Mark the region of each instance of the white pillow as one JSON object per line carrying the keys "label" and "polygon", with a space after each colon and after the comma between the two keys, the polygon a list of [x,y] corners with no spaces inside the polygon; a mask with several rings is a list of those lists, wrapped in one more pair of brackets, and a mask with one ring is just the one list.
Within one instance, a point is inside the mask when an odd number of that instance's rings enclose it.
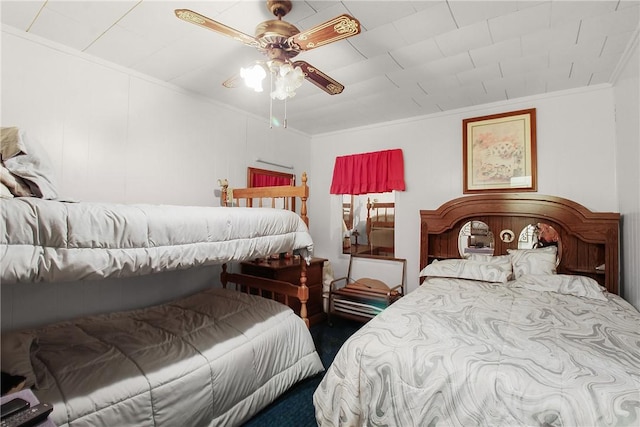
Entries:
{"label": "white pillow", "polygon": [[525,275],[510,284],[510,287],[521,288],[543,292],[553,292],[566,295],[570,295],[604,301],[608,301],[604,294],[605,288],[601,286],[598,282],[589,277],[576,275],[561,275],[563,274],[549,275]]}
{"label": "white pillow", "polygon": [[483,262],[495,265],[509,274],[509,280],[511,280],[513,275],[513,269],[510,255],[501,255],[495,256],[484,254],[471,254],[467,259],[472,261]]}
{"label": "white pillow", "polygon": [[420,277],[439,277],[456,278],[498,283],[506,283],[509,279],[510,274],[498,267],[497,265],[484,262],[474,261],[463,259],[450,259],[441,261],[434,260],[431,264],[427,265],[419,274]]}
{"label": "white pillow", "polygon": [[55,182],[55,175],[54,170],[47,154],[43,147],[34,139],[28,137],[24,131],[14,127],[10,128],[1,128],[0,151],[4,165],[11,173],[23,179],[28,183],[32,193],[37,197],[48,199],[54,199],[58,197],[58,193]]}
{"label": "white pillow", "polygon": [[539,275],[546,274],[556,274],[557,247],[553,246],[534,249],[507,249],[508,254],[510,255],[513,268],[514,278],[517,279],[526,274],[535,274]]}

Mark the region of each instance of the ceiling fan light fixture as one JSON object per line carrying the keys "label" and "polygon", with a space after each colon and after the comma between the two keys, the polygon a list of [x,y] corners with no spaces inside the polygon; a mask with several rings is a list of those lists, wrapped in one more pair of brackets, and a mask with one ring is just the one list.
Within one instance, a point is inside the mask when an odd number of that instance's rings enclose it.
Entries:
{"label": "ceiling fan light fixture", "polygon": [[273,67],[271,71],[274,73],[274,84],[275,88],[271,93],[271,98],[274,99],[285,100],[283,99],[294,97],[296,89],[301,86],[305,78],[304,73],[299,66],[295,67],[289,63],[285,63]]}
{"label": "ceiling fan light fixture", "polygon": [[252,89],[256,92],[262,92],[263,90],[262,83],[266,76],[266,72],[263,66],[256,64],[252,66],[247,68],[241,68],[240,75],[244,82],[246,86]]}

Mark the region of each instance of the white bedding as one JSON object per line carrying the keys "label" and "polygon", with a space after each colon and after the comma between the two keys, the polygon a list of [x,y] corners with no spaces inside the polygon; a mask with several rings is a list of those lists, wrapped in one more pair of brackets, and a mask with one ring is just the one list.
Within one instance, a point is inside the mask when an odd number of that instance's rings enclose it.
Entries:
{"label": "white bedding", "polygon": [[13,374],[30,375],[23,370],[34,369],[30,376],[36,378],[36,394],[40,401],[50,402],[55,407],[51,417],[57,426],[168,426],[234,426],[244,422],[298,381],[324,371],[309,331],[301,319],[289,308],[279,303],[259,297],[223,289],[212,289],[184,299],[152,308],[94,316],[3,336],[3,346],[13,342],[14,354],[3,354],[3,371],[13,368]]}
{"label": "white bedding", "polygon": [[126,277],[255,258],[304,248],[310,257],[312,248],[312,240],[304,223],[297,214],[283,209],[202,207],[158,205],[124,205],[101,203],[69,203],[33,198],[0,199],[1,228],[0,233],[0,281],[9,282],[65,281],[114,277]]}
{"label": "white bedding", "polygon": [[317,422],[322,426],[359,425],[428,426],[636,426],[640,425],[640,314],[620,297],[595,290],[590,297],[572,295],[574,286],[562,277],[552,293],[548,279],[540,290],[530,276],[526,282],[491,283],[469,280],[431,277],[417,289],[399,300],[363,327],[344,344],[314,395]]}

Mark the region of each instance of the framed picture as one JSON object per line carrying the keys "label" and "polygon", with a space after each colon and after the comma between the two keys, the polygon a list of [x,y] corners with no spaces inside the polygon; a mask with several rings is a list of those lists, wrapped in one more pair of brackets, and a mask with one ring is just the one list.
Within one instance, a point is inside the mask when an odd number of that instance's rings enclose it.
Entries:
{"label": "framed picture", "polygon": [[536,108],[473,118],[463,119],[463,194],[482,192],[512,192],[537,191],[536,158]]}

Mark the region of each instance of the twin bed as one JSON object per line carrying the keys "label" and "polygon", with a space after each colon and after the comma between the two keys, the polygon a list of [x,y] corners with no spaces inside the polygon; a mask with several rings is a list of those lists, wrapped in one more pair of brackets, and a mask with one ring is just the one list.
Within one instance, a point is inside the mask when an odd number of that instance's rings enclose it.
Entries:
{"label": "twin bed", "polygon": [[[618,295],[618,213],[593,213],[578,204],[562,198],[528,194],[495,194],[470,196],[452,200],[434,211],[421,211],[421,285],[366,324],[343,345],[313,396],[317,421],[320,426],[357,425],[538,426],[637,426],[640,422],[640,313]],[[470,221],[482,221],[496,238],[490,245],[494,254],[461,258],[461,232]],[[518,233],[532,224],[541,237],[542,230],[556,230],[551,243],[542,238],[526,249],[527,233]]]}
{"label": "twin bed", "polygon": [[[235,262],[295,251],[303,258],[310,258],[313,247],[306,220],[307,176],[300,187],[290,187],[235,190],[235,196],[250,206],[253,198],[301,197],[304,218],[289,210],[255,207],[200,207],[69,203],[33,197],[1,199],[0,265],[4,307],[11,307],[11,298],[20,295],[22,288],[45,292],[49,285],[80,286],[94,282],[125,281],[134,295],[137,277],[152,281],[169,272],[195,270],[223,264],[221,281],[225,287],[213,286],[188,296],[145,308],[76,317],[69,315],[63,320],[10,330],[2,327],[2,372],[25,378],[39,400],[54,404],[52,419],[57,426],[241,425],[298,381],[324,371],[307,326],[305,304],[308,297],[303,266],[299,285],[229,273],[227,266]],[[297,298],[302,308],[299,318],[289,307],[266,297],[282,301]],[[39,311],[47,311],[46,307],[32,307],[36,318]]]}

